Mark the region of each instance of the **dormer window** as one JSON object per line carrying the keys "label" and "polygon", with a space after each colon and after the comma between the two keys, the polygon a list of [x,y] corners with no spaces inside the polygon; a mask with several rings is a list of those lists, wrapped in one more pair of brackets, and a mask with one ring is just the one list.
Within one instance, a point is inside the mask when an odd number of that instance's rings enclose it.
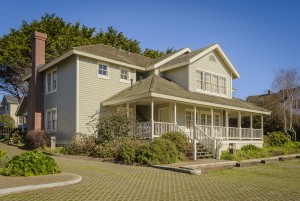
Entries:
{"label": "dormer window", "polygon": [[51,71],[47,73],[46,74],[46,94],[52,93],[57,91],[57,69],[55,69]]}
{"label": "dormer window", "polygon": [[101,64],[99,64],[98,71],[98,77],[101,78],[108,79],[109,77],[107,76],[109,76],[108,67],[108,66]]}
{"label": "dormer window", "polygon": [[208,92],[213,94],[217,94],[226,95],[226,79],[225,77],[214,74],[211,73],[198,70],[196,72],[197,90],[205,92]]}

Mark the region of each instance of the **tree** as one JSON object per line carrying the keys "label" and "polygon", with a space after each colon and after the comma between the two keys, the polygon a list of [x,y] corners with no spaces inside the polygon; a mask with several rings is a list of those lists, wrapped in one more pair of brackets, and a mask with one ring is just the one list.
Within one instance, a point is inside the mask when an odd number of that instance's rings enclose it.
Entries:
{"label": "tree", "polygon": [[167,50],[165,52],[157,50],[150,49],[146,48],[143,53],[144,56],[152,58],[157,58],[162,56],[166,54],[168,54],[175,51],[174,48],[167,48]]}
{"label": "tree", "polygon": [[293,126],[294,120],[293,106],[295,99],[295,95],[298,90],[300,90],[300,77],[299,72],[294,68],[284,69],[281,68],[275,73],[275,77],[273,83],[273,88],[279,92],[281,100],[283,103],[283,118],[284,130],[287,134],[288,131],[292,133],[295,140],[296,140],[296,133]]}
{"label": "tree", "polygon": [[0,122],[3,123],[5,128],[13,128],[15,126],[15,122],[13,118],[9,115],[7,114],[2,114],[4,115],[0,115]]}

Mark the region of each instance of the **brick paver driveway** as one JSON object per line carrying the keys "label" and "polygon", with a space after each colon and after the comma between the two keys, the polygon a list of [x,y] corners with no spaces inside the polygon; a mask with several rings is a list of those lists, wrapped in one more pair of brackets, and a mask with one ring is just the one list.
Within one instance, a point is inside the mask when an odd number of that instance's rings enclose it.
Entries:
{"label": "brick paver driveway", "polygon": [[[56,158],[55,159],[64,172],[68,172],[81,175],[84,179],[81,183],[70,186],[55,188],[11,195],[0,197],[0,200],[68,200],[300,200],[300,159],[263,165],[258,165],[249,167],[237,168],[230,170],[215,171],[199,176],[195,176],[156,169],[148,167],[130,166],[80,159]],[[0,143],[0,149],[4,149],[9,152],[16,152],[17,148],[7,146]]]}

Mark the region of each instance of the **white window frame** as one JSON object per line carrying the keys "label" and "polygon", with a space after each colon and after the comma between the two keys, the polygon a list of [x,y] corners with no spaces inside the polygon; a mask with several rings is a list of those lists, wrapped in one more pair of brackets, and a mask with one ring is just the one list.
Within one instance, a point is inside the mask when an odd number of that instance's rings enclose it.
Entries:
{"label": "white window frame", "polygon": [[[186,107],[185,112],[185,130],[193,130],[193,124],[190,125],[190,129],[189,126],[188,124],[187,126],[187,112],[190,112],[191,114],[191,123],[192,123],[194,116],[194,109],[187,109]],[[199,110],[196,110],[196,125],[199,125],[200,123],[200,115]]]}
{"label": "white window frame", "polygon": [[[57,107],[45,110],[45,126],[44,126],[46,131],[49,132],[57,132],[57,124],[58,120],[57,115],[57,108],[55,108]],[[48,114],[50,113],[49,120],[48,118]],[[50,125],[50,128],[47,126]],[[52,126],[55,125],[55,127]]]}
{"label": "white window frame", "polygon": [[[196,69],[196,91],[199,92],[211,94],[221,96],[227,97],[228,96],[227,87],[228,89],[227,82],[227,77],[210,72],[204,71],[200,69]],[[225,86],[221,85],[221,79],[223,79]],[[221,91],[223,92],[224,90],[224,93],[221,93]],[[200,78],[200,80],[197,79]]]}
{"label": "white window frame", "polygon": [[[98,63],[97,66],[97,77],[103,79],[109,79],[110,72],[109,71],[109,67],[110,69],[109,65],[108,65],[104,63]],[[100,66],[105,66],[107,68],[106,73],[107,71],[107,75],[104,75],[99,73],[100,69]]]}
{"label": "white window frame", "polygon": [[[45,90],[46,94],[50,94],[56,92],[58,87],[58,75],[56,67],[55,69],[51,69],[53,70],[47,72],[45,76]],[[56,74],[56,79],[54,80],[54,74],[55,72]],[[54,81],[55,81],[56,85],[55,83],[55,89],[54,86]],[[50,80],[48,79],[49,77],[50,75]],[[50,90],[49,91],[49,86],[50,86]],[[50,81],[50,85],[49,84]]]}
{"label": "white window frame", "polygon": [[[120,68],[120,82],[127,83],[129,83],[130,79],[130,70],[125,68]],[[127,71],[127,79],[123,79],[122,76],[122,71]]]}

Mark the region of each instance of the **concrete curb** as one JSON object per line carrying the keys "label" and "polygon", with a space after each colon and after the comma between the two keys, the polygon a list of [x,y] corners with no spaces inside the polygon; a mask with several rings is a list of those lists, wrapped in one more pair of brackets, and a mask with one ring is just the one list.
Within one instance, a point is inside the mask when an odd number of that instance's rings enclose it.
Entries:
{"label": "concrete curb", "polygon": [[193,175],[201,175],[202,171],[201,169],[186,169],[173,167],[158,165],[153,165],[152,167],[159,169],[167,170],[176,172],[185,173]]}
{"label": "concrete curb", "polygon": [[236,161],[227,161],[225,162],[219,162],[211,163],[201,164],[197,164],[184,166],[178,167],[181,168],[188,169],[192,169],[200,167],[204,168],[208,167],[212,167],[233,166],[236,164]]}
{"label": "concrete curb", "polygon": [[46,184],[34,185],[23,186],[8,188],[0,189],[0,197],[6,195],[14,193],[24,192],[26,191],[30,191],[34,190],[47,188],[58,187],[70,185],[78,183],[82,181],[82,177],[79,175],[71,174],[74,175],[76,178],[74,180],[63,182],[50,183]]}

